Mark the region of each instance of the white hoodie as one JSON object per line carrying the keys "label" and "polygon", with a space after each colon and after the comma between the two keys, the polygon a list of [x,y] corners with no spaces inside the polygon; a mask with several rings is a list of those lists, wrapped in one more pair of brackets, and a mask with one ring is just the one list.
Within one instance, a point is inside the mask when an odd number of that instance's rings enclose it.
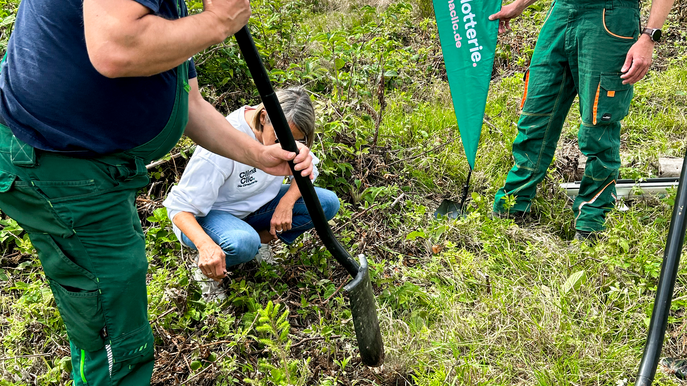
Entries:
{"label": "white hoodie", "polygon": [[[226,211],[239,218],[244,218],[275,198],[279,192],[284,180],[284,176],[276,176],[270,175],[257,168],[243,164],[211,152],[198,145],[186,168],[178,185],[174,186],[163,204],[167,209],[168,215],[171,220],[181,211],[189,212],[198,217],[204,217],[212,210]],[[247,105],[233,112],[226,118],[233,127],[257,140],[244,115]],[[181,231],[174,225],[174,232],[181,241]],[[319,159],[312,155],[314,165],[319,164]],[[313,166],[313,175],[317,177],[317,168]]]}

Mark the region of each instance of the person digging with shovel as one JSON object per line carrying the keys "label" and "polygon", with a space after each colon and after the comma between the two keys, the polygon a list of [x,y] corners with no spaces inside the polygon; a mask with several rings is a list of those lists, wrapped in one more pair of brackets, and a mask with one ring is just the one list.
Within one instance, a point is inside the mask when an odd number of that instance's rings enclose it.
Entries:
{"label": "person digging with shovel", "polygon": [[204,2],[204,11],[189,17],[184,0],[23,0],[19,7],[12,35],[0,71],[0,211],[16,220],[28,234],[36,250],[67,331],[70,345],[74,385],[149,385],[154,365],[154,340],[147,313],[145,238],[135,205],[136,191],[148,184],[146,164],[165,155],[184,133],[206,149],[276,175],[291,175],[288,161],[294,161],[296,171],[306,178],[312,173],[312,157],[302,144],[298,154],[281,149],[280,145],[264,146],[234,127],[201,96],[191,56],[232,35],[246,24],[251,12],[248,0],[216,0]]}

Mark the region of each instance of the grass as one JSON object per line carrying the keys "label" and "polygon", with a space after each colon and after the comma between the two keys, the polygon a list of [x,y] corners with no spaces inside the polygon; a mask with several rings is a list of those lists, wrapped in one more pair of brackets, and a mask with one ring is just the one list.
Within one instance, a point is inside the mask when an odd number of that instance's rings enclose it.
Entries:
{"label": "grass", "polygon": [[[364,252],[369,259],[387,357],[383,368],[371,371],[359,363],[350,312],[341,286],[350,280],[311,232],[291,246],[275,245],[282,266],[248,264],[223,284],[229,297],[222,303],[204,303],[191,273],[192,260],[169,232],[169,222],[159,207],[162,196],[184,168],[183,156],[154,169],[152,185],[141,191],[140,212],[144,222],[150,259],[148,311],[156,340],[156,366],[152,384],[257,385],[624,385],[632,383],[642,354],[671,213],[673,196],[629,200],[627,211],[614,210],[608,217],[606,233],[595,247],[573,242],[571,203],[557,184],[574,178],[567,162],[574,158],[579,117],[575,103],[561,137],[560,148],[533,205],[534,221],[521,227],[511,220],[489,218],[493,197],[512,164],[511,149],[523,85],[522,75],[549,3],[543,2],[514,24],[515,31],[501,37],[466,217],[456,221],[437,221],[431,215],[442,198],[458,198],[468,170],[439,53],[435,27],[423,4],[353,0],[346,2],[306,1],[293,8],[253,1],[254,13],[265,16],[269,5],[282,10],[272,19],[254,17],[256,41],[264,32],[277,46],[284,31],[275,20],[295,20],[300,24],[288,45],[263,48],[291,58],[289,63],[274,62],[272,69],[284,72],[277,81],[279,88],[300,82],[297,75],[309,68],[307,85],[316,97],[323,173],[318,184],[338,191],[343,207],[333,222],[334,232],[352,255]],[[5,219],[0,230],[0,386],[69,384],[68,340],[35,253],[15,224]],[[673,41],[659,47],[654,70],[635,87],[635,99],[622,129],[623,176],[656,176],[659,156],[682,157],[685,149],[687,77],[684,34],[675,31],[681,22],[672,15],[667,32]],[[212,71],[238,59],[230,40],[223,51],[198,55],[208,63],[203,88],[212,102],[227,110],[256,97],[245,90],[234,99],[216,80],[226,76]],[[687,358],[685,327],[687,272],[681,263],[663,354]],[[680,385],[678,379],[658,372],[656,385]],[[372,137],[380,114],[379,143],[372,147]],[[235,85],[247,81],[237,67]],[[380,90],[379,74],[389,72]],[[175,152],[191,148],[186,141]]]}

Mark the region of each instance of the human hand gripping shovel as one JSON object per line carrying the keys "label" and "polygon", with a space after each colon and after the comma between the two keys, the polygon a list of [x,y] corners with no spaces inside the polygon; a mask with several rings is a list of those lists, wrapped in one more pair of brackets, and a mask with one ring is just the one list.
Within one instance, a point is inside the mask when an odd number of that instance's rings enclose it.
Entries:
{"label": "human hand gripping shovel", "polygon": [[[362,361],[365,365],[374,367],[382,365],[384,360],[384,349],[377,315],[374,295],[369,277],[367,261],[363,255],[359,255],[360,265],[347,253],[334,236],[329,226],[312,184],[308,177],[303,177],[295,171],[293,162],[290,162],[294,177],[318,235],[331,254],[348,272],[355,279],[344,287],[349,296],[351,309],[357,341]],[[279,101],[275,93],[247,26],[244,26],[235,36],[261,97],[272,123],[279,142],[286,151],[299,152]]]}

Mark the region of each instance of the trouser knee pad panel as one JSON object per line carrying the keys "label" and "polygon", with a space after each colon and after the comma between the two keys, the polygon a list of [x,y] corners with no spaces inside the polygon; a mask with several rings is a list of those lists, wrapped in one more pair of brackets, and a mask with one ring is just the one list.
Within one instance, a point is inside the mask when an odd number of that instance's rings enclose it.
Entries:
{"label": "trouser knee pad panel", "polygon": [[143,365],[150,364],[150,369],[152,372],[152,365],[154,358],[154,339],[151,328],[149,324],[146,324],[121,337],[112,338],[111,343],[111,349],[113,360],[112,367],[113,365],[112,377],[113,381],[123,378]]}

